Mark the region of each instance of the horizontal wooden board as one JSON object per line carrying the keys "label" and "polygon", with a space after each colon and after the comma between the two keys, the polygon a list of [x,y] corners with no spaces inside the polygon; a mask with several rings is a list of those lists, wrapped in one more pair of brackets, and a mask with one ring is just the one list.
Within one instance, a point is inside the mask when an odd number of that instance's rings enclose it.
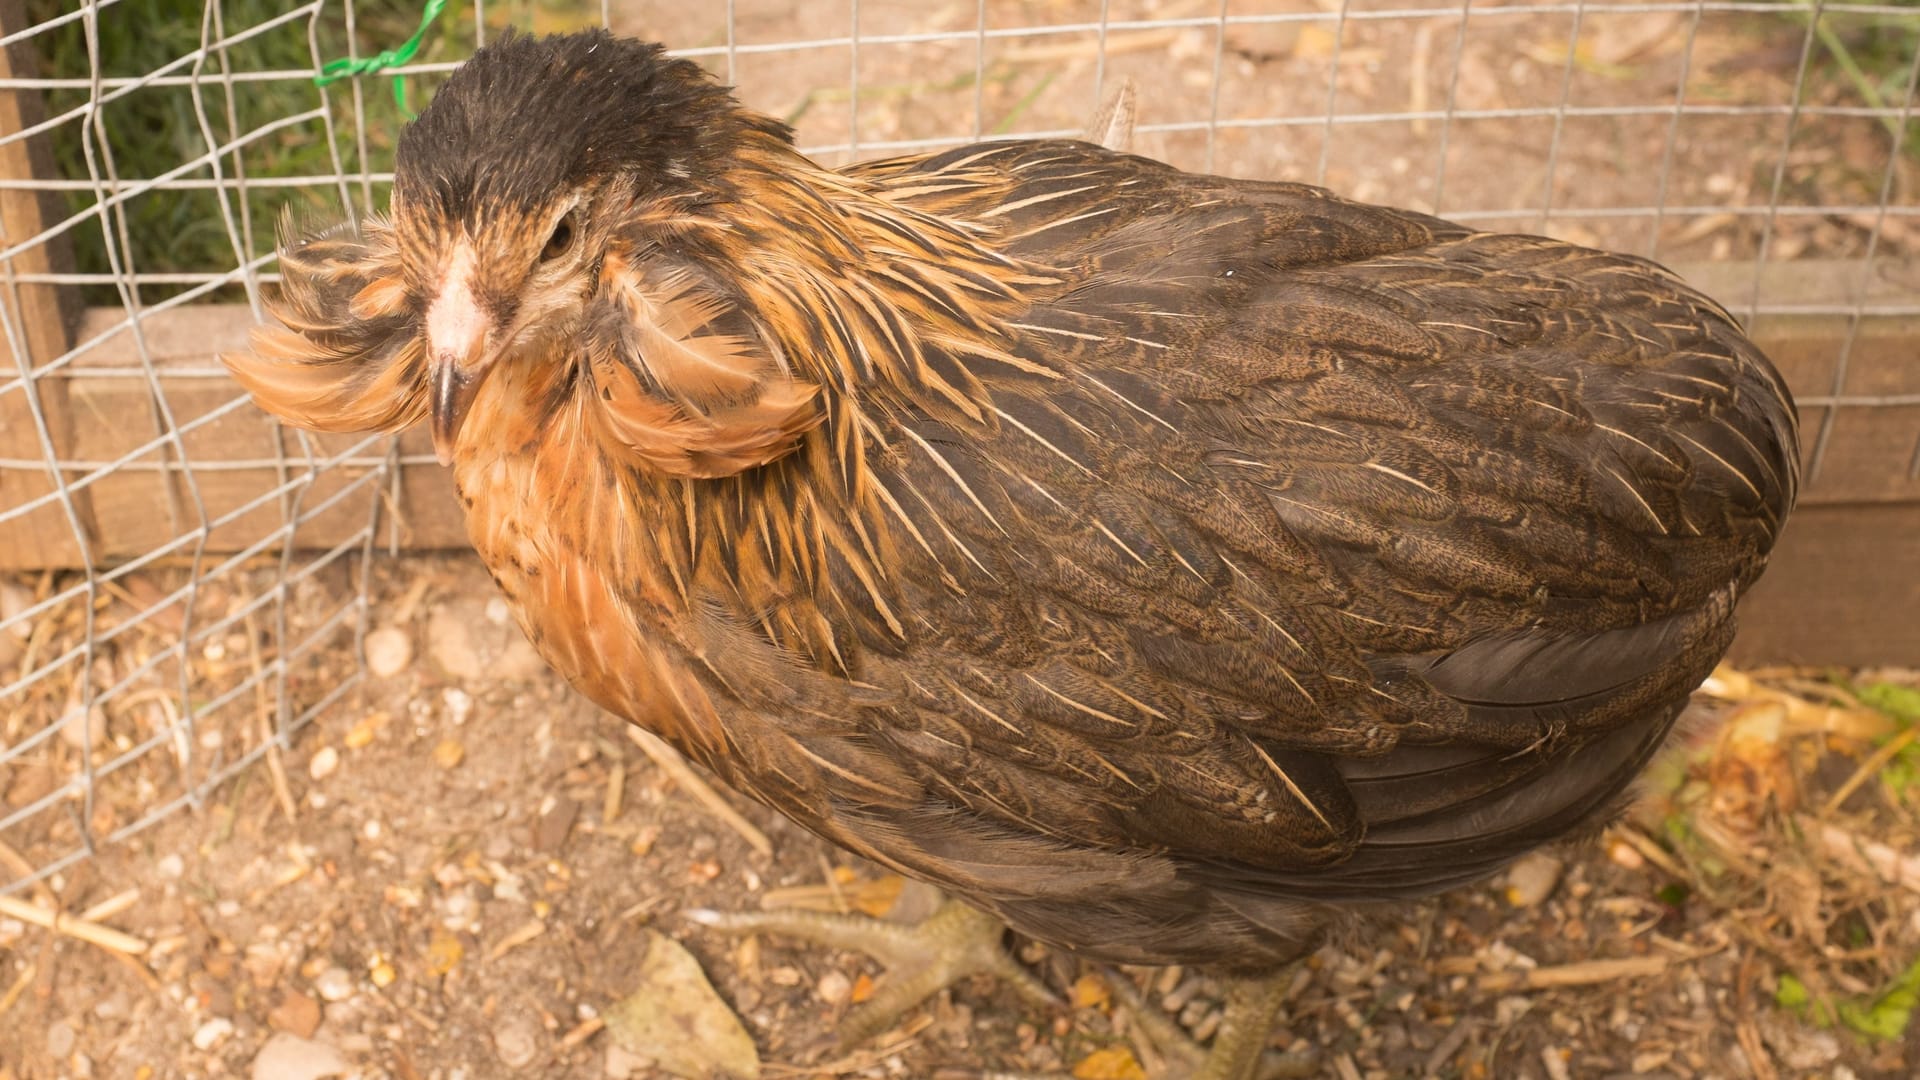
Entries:
{"label": "horizontal wooden board", "polygon": [[1767,570],[1740,606],[1740,630],[1730,659],[1743,664],[1801,664],[1846,667],[1893,666],[1920,667],[1920,502],[1804,506],[1790,519]]}

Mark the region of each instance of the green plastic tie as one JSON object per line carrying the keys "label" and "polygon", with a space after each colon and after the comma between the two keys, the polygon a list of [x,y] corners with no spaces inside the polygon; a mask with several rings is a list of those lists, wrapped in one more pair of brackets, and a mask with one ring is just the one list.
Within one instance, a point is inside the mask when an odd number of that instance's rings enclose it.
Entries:
{"label": "green plastic tie", "polygon": [[[367,58],[340,58],[325,64],[314,78],[316,86],[324,87],[343,78],[372,74],[388,68],[404,65],[416,56],[430,27],[447,6],[447,0],[428,0],[418,27],[412,36],[397,48],[384,51]],[[410,119],[416,116],[407,106],[404,76],[395,73],[393,77],[394,96],[398,109]]]}

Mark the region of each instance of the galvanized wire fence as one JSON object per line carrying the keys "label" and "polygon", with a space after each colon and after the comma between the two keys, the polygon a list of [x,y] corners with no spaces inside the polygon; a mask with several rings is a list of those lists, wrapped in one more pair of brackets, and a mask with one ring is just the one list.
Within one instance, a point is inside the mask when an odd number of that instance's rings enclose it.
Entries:
{"label": "galvanized wire fence", "polygon": [[228,383],[216,353],[241,346],[273,277],[274,213],[284,203],[315,219],[382,207],[402,114],[385,85],[397,73],[416,107],[466,54],[510,24],[548,32],[598,24],[667,42],[739,86],[746,102],[794,122],[803,147],[829,163],[1016,134],[1073,135],[1122,77],[1141,88],[1135,150],[1190,168],[1326,184],[1358,198],[1407,205],[1492,228],[1539,231],[1668,260],[1753,322],[1827,319],[1835,330],[1779,358],[1802,396],[1816,500],[1920,495],[1920,376],[1876,328],[1920,315],[1919,9],[1893,3],[1412,0],[889,0],[457,4],[426,31],[421,52],[391,71],[315,86],[321,65],[398,46],[420,22],[416,3],[319,0],[282,11],[261,0],[161,3],[0,0],[0,599],[0,893],[21,889],[200,800],[255,763],[284,791],[277,755],[298,729],[355,692],[376,553],[458,542],[458,528],[427,513],[437,474],[417,443],[371,438],[314,438],[268,422]]}

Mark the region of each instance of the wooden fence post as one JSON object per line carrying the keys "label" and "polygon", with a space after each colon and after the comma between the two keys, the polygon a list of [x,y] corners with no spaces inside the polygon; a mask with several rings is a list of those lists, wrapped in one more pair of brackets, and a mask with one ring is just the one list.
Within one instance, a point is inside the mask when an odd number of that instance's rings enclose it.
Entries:
{"label": "wooden fence post", "polygon": [[[0,338],[0,386],[67,353],[79,312],[77,291],[61,285],[17,282],[18,275],[64,272],[73,266],[67,237],[60,234],[0,263],[0,304],[17,335]],[[65,457],[72,444],[72,418],[67,406],[66,378],[32,379],[0,397],[0,511],[17,507],[56,490],[54,471],[33,418],[33,401],[46,420],[56,456]],[[51,502],[0,525],[0,567],[75,566],[84,561],[86,549],[65,509],[57,502]],[[62,216],[56,193],[0,186],[0,251],[36,237]],[[0,144],[0,182],[56,176],[45,134]],[[0,134],[18,133],[46,119],[41,95],[30,88],[0,89]],[[0,78],[33,78],[38,68],[31,39],[0,49]],[[26,28],[27,21],[22,0],[0,0],[0,37]],[[83,492],[74,496],[86,530],[87,510]],[[14,339],[25,343],[26,357],[15,356]]]}

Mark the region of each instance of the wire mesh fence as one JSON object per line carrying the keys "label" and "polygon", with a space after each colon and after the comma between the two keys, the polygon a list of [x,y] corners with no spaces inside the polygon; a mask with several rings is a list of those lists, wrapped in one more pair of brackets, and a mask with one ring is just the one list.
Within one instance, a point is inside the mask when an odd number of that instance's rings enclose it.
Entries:
{"label": "wire mesh fence", "polygon": [[0,893],[18,890],[191,804],[259,761],[277,779],[279,752],[299,728],[355,691],[372,559],[385,550],[458,543],[458,517],[432,510],[438,477],[421,445],[405,439],[318,438],[280,428],[254,410],[227,379],[216,354],[241,346],[275,277],[272,248],[280,208],[321,220],[383,207],[399,128],[448,69],[510,25],[546,32],[596,25],[663,41],[736,84],[747,103],[793,122],[802,148],[832,163],[1011,135],[1073,135],[1121,78],[1141,87],[1135,150],[1189,168],[1325,184],[1354,197],[1644,254],[1675,265],[1747,320],[1782,329],[1778,359],[1801,396],[1814,501],[1920,496],[1920,376],[1902,338],[1879,329],[1920,315],[1919,11],[1907,4],[1788,2],[1493,2],[1489,0],[730,0],[726,3],[479,3],[453,6],[424,29],[418,52],[381,72],[316,86],[321,67],[398,48],[423,25],[416,2],[314,3],[0,0],[0,520]]}

